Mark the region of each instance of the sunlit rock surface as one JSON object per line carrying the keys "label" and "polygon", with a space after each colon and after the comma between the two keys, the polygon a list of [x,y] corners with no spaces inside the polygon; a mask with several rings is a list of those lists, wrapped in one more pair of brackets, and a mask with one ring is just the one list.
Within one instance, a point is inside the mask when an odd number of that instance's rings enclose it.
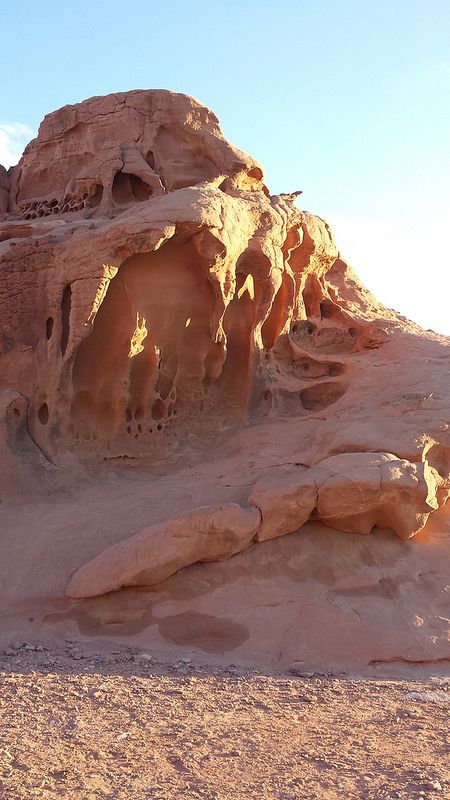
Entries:
{"label": "sunlit rock surface", "polygon": [[[440,572],[448,562],[448,516],[444,508],[450,489],[449,341],[417,326],[379,304],[341,258],[326,221],[298,208],[293,194],[270,195],[260,164],[225,141],[214,114],[192,98],[166,91],[136,91],[92,99],[48,115],[17,166],[0,172],[1,443],[2,595],[11,614],[37,596],[91,597],[129,586],[154,587],[163,594],[168,578],[186,565],[223,559],[246,549],[245,585],[250,592],[269,541],[297,531],[306,523],[346,532],[338,547],[355,554],[352,575],[365,572],[352,543],[355,534],[369,534],[379,574],[371,601],[379,614],[389,613],[389,598],[377,596],[386,542],[396,533],[404,541],[427,529],[432,515],[440,546],[418,536],[413,559],[422,558],[429,584],[416,587],[417,602],[448,590]],[[429,623],[417,625],[401,647],[420,651],[419,661],[449,656],[444,613],[429,601]],[[295,622],[299,647],[306,647],[309,661],[332,658],[333,648],[302,637],[301,618]],[[328,578],[326,597],[311,590],[313,613],[321,615],[325,603],[340,607],[332,577]],[[311,541],[311,584],[320,560],[331,558],[320,535],[310,540],[305,530],[303,542]],[[234,590],[227,601],[236,613],[251,612],[253,600]],[[366,621],[374,646],[387,661],[393,640],[381,644],[371,621]],[[264,657],[270,659],[279,645],[275,632],[273,642],[264,635]],[[409,544],[404,543],[402,581],[408,574]],[[294,581],[289,588],[297,603],[304,584]],[[281,606],[292,602],[280,576]],[[294,625],[287,607],[284,626]]]}

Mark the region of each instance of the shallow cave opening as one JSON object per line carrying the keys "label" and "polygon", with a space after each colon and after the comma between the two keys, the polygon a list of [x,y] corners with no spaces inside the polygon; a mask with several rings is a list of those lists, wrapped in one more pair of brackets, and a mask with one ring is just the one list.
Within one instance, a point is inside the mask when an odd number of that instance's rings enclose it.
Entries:
{"label": "shallow cave opening", "polygon": [[331,301],[324,299],[319,303],[320,315],[321,319],[330,319],[338,315],[334,305]]}
{"label": "shallow cave opening", "polygon": [[46,339],[49,341],[52,335],[54,323],[53,316],[52,318],[51,316],[47,318],[46,323]]}
{"label": "shallow cave opening", "polygon": [[262,170],[258,167],[254,167],[247,171],[248,176],[258,181],[260,181],[263,179],[263,175]]}
{"label": "shallow cave opening", "polygon": [[72,289],[70,284],[67,284],[64,289],[61,304],[61,355],[64,356],[67,348],[70,332],[70,318],[72,294]]}
{"label": "shallow cave opening", "polygon": [[148,200],[152,193],[151,188],[137,176],[132,174],[126,174],[122,172],[118,172],[114,178],[112,188],[112,197],[114,202],[119,205],[124,205],[136,202],[140,202]]}
{"label": "shallow cave opening", "polygon": [[164,401],[177,387],[187,418],[195,417],[199,407],[198,396],[203,391],[202,382],[208,367],[210,351],[215,345],[211,338],[211,321],[214,315],[215,299],[213,288],[198,261],[198,256],[191,242],[171,241],[155,252],[132,255],[122,264],[117,274],[110,282],[107,293],[96,315],[91,332],[78,346],[73,363],[71,416],[74,430],[80,432],[80,439],[96,438],[110,441],[127,433],[142,434],[156,423],[168,418],[168,405]]}
{"label": "shallow cave opening", "polygon": [[39,408],[38,411],[38,418],[42,425],[47,425],[47,424],[49,420],[49,411],[47,403],[44,402]]}
{"label": "shallow cave opening", "polygon": [[155,158],[154,154],[152,150],[149,150],[146,155],[145,160],[151,169],[155,170]]}
{"label": "shallow cave opening", "polygon": [[94,208],[99,206],[102,200],[103,194],[103,186],[100,184],[96,184],[95,188],[93,192],[86,201],[86,205],[90,207]]}

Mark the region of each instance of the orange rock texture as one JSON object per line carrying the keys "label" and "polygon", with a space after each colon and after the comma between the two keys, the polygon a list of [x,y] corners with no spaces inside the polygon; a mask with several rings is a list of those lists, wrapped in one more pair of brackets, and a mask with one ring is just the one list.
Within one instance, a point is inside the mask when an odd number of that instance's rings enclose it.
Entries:
{"label": "orange rock texture", "polygon": [[[158,584],[180,568],[199,561],[221,560],[253,544],[295,532],[309,520],[353,534],[388,528],[406,540],[423,529],[430,515],[440,514],[450,492],[449,341],[422,329],[375,301],[341,257],[327,222],[297,207],[295,194],[271,195],[264,183],[262,166],[224,140],[215,114],[188,96],[157,90],[135,91],[94,98],[48,115],[17,166],[0,172],[1,439],[3,508],[9,508],[53,481],[60,487],[98,482],[98,497],[113,478],[121,488],[138,479],[148,486],[148,498],[161,491],[167,502],[146,510],[146,524],[130,510],[129,525],[102,527],[99,504],[87,546],[61,556],[61,575],[70,597],[90,597],[126,586]],[[172,487],[185,483],[198,488],[170,505]]]}

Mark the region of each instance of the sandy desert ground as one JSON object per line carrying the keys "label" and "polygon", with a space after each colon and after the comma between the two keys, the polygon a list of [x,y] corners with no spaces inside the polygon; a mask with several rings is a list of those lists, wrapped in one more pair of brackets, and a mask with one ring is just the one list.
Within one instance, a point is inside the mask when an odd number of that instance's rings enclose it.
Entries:
{"label": "sandy desert ground", "polygon": [[165,663],[136,648],[87,648],[76,641],[69,641],[55,651],[38,644],[17,642],[0,655],[1,704],[0,731],[0,797],[4,800],[96,799],[130,800],[134,798],[229,800],[248,797],[257,800],[353,800],[443,798],[450,796],[450,772],[448,712],[450,680],[437,677],[421,680],[343,677],[310,673],[268,674],[227,664],[221,667],[184,661]]}

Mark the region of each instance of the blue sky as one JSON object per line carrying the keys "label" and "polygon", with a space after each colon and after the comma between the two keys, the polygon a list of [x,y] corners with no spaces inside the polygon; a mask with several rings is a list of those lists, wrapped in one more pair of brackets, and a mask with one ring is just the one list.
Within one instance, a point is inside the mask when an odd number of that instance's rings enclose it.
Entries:
{"label": "blue sky", "polygon": [[450,249],[446,242],[450,220],[450,0],[283,0],[245,0],[220,3],[191,0],[164,2],[136,0],[132,3],[92,0],[20,0],[0,0],[0,24],[3,31],[0,58],[0,161],[34,134],[45,113],[93,95],[136,88],[167,88],[193,95],[216,111],[226,136],[263,163],[271,192],[303,189],[302,206],[331,220],[339,246],[370,289],[385,302],[430,328],[450,334],[450,315],[446,309],[450,287]]}

